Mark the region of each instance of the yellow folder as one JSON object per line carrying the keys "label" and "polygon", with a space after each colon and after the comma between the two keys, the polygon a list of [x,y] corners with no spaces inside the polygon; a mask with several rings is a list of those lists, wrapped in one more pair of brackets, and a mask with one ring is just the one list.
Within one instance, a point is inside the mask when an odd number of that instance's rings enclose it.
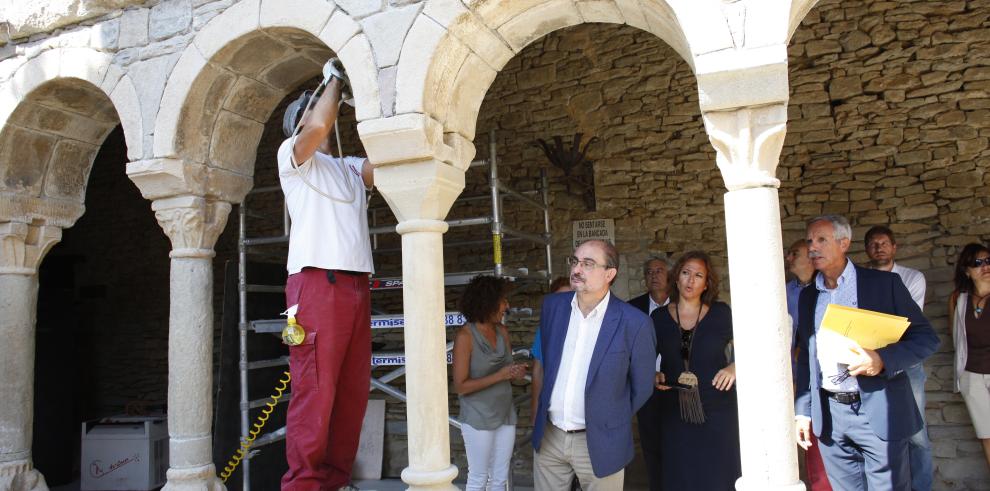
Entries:
{"label": "yellow folder", "polygon": [[884,347],[899,340],[911,322],[905,317],[896,316],[888,314],[833,304],[828,304],[821,326],[854,341],[861,347],[874,350]]}

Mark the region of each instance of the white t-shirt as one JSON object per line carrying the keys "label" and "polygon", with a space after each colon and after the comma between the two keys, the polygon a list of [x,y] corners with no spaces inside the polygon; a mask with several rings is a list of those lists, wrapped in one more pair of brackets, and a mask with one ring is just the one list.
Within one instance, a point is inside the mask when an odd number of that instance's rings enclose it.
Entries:
{"label": "white t-shirt", "polygon": [[912,298],[919,306],[923,311],[926,291],[926,281],[924,276],[920,271],[898,264],[895,262],[891,271],[899,275],[902,281],[909,291]]}
{"label": "white t-shirt", "polygon": [[291,226],[287,267],[289,274],[297,273],[306,267],[374,273],[367,217],[367,204],[361,170],[365,158],[345,157],[342,165],[339,159],[317,152],[307,161],[299,164],[299,170],[313,186],[336,199],[345,200],[350,198],[351,202],[341,203],[328,199],[310,188],[300,177],[290,162],[292,147],[289,140],[285,140],[278,150],[278,164],[280,181],[292,222]]}

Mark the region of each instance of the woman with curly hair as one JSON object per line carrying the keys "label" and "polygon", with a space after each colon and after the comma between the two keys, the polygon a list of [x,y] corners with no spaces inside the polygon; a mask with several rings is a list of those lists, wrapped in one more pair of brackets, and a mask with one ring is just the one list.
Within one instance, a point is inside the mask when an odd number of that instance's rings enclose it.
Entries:
{"label": "woman with curly hair", "polygon": [[990,465],[990,312],[985,312],[990,294],[990,249],[980,244],[972,243],[965,246],[957,259],[954,280],[956,288],[949,300],[949,313],[955,350],[955,389],[962,394],[974,426],[977,437],[981,442],[988,465]]}
{"label": "woman with curly hair", "polygon": [[460,400],[460,424],[468,460],[467,490],[505,490],[515,438],[516,413],[512,403],[512,388],[509,380],[522,378],[525,374],[525,365],[513,363],[508,330],[500,322],[509,305],[507,298],[509,285],[506,280],[489,276],[477,276],[468,285],[461,299],[460,309],[468,323],[456,333],[453,356],[453,384]]}

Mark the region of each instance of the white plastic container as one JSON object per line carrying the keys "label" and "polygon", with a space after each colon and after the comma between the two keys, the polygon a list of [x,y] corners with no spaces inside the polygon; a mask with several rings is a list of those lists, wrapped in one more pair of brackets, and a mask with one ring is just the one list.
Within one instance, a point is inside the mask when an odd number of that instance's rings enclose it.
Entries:
{"label": "white plastic container", "polygon": [[168,464],[168,431],[165,417],[137,417],[119,416],[83,423],[81,457],[81,491],[144,491],[153,490],[163,485]]}

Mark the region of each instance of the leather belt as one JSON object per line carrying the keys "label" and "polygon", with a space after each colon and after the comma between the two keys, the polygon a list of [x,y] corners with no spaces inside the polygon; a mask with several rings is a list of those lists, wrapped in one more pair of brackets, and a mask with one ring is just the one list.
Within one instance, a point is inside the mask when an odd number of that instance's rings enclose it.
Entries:
{"label": "leather belt", "polygon": [[826,391],[824,391],[827,397],[834,400],[839,403],[847,405],[857,403],[861,401],[861,395],[857,392],[841,392],[837,393]]}
{"label": "leather belt", "polygon": [[554,427],[563,432],[569,434],[573,434],[582,433],[586,432],[586,428],[585,428],[570,430],[563,429],[556,425],[553,425]]}
{"label": "leather belt", "polygon": [[326,275],[329,283],[334,284],[336,283],[336,278],[335,273],[343,274],[349,276],[359,276],[363,275],[366,276],[369,274],[365,272],[360,272],[345,270],[326,270]]}

